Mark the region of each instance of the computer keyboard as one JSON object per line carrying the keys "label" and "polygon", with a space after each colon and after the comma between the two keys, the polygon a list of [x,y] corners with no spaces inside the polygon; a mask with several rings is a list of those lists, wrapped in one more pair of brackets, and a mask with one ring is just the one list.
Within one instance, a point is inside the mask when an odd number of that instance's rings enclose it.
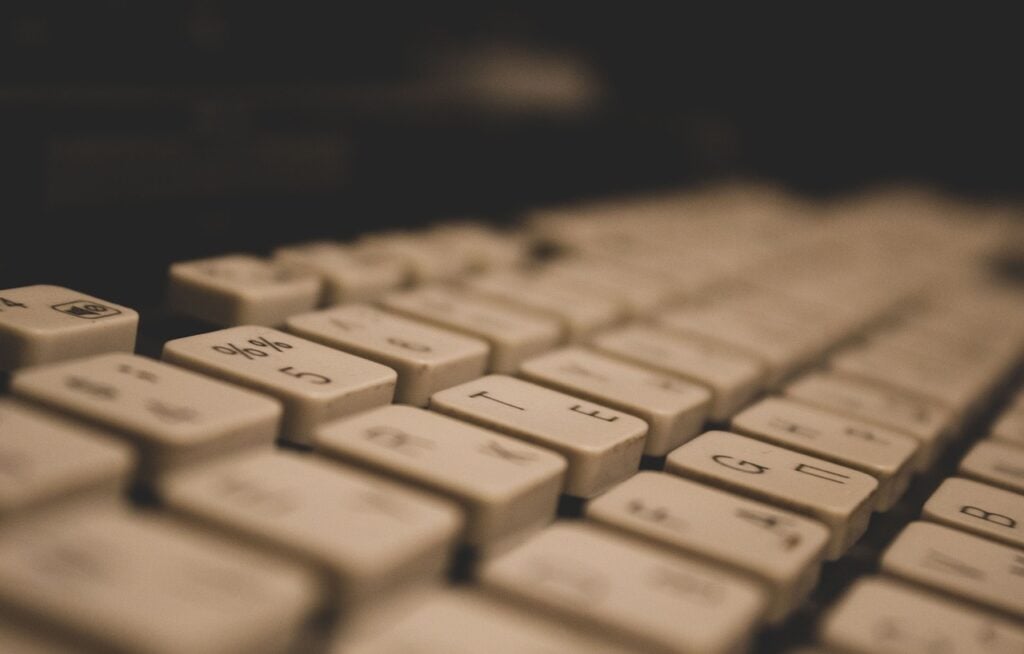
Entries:
{"label": "computer keyboard", "polygon": [[1024,642],[1024,305],[1020,283],[995,275],[992,257],[1022,238],[1014,210],[919,193],[877,192],[839,201],[813,201],[757,186],[726,186],[555,207],[533,212],[511,230],[453,221],[416,233],[370,233],[355,241],[288,244],[263,255],[236,253],[171,265],[165,299],[152,318],[80,288],[43,285],[0,290],[0,367],[10,375],[0,406],[0,652],[421,654],[554,652],[1022,653]]}

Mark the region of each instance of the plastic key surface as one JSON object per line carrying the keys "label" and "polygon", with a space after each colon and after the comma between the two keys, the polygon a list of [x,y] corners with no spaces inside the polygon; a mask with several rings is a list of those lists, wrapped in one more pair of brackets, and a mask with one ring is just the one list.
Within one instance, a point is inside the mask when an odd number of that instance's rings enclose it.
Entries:
{"label": "plastic key surface", "polygon": [[951,478],[945,480],[925,503],[922,512],[922,518],[960,529],[1024,549],[1024,496],[968,479]]}

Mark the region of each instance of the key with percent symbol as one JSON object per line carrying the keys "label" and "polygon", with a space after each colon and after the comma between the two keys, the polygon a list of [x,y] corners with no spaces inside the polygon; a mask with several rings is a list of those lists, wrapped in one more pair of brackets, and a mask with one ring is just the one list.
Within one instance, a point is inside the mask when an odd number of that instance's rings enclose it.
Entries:
{"label": "key with percent symbol", "polygon": [[170,341],[164,345],[162,358],[166,361],[257,390],[276,397],[285,407],[281,438],[297,444],[310,444],[314,427],[326,421],[390,403],[394,395],[397,373],[389,367],[274,329],[256,326],[240,326]]}

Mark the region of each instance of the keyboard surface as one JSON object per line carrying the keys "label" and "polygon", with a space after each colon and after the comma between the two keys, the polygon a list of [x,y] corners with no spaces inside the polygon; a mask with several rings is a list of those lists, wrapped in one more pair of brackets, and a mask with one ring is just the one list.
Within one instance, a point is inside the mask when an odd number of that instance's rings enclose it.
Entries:
{"label": "keyboard surface", "polygon": [[479,222],[445,221],[420,231],[369,233],[348,241],[289,242],[268,253],[229,252],[170,265],[165,292],[145,307],[131,307],[67,283],[0,289],[0,364],[6,388],[0,400],[0,652],[300,652],[350,653],[561,652],[1024,652],[1024,288],[998,266],[1020,250],[1024,232],[1017,208],[963,202],[924,192],[877,192],[826,203],[763,187],[732,185],[543,208],[501,228]]}

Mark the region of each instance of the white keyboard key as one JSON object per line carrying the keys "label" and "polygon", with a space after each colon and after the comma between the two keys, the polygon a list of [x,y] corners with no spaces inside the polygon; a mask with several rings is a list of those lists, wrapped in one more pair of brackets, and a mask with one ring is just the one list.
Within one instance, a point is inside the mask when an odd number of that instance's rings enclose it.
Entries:
{"label": "white keyboard key", "polygon": [[615,265],[610,262],[592,259],[574,258],[567,259],[563,258],[555,261],[544,268],[544,273],[548,278],[563,280],[589,292],[614,300],[625,306],[632,316],[644,316],[664,308],[679,298],[680,294],[679,290],[669,278],[647,273],[627,266]]}
{"label": "white keyboard key", "polygon": [[316,445],[325,454],[385,473],[458,500],[468,512],[465,540],[472,545],[499,548],[508,539],[553,520],[566,468],[565,462],[560,456],[538,447],[425,410],[399,405],[391,405],[322,426],[316,433]]}
{"label": "white keyboard key", "polygon": [[594,346],[605,353],[673,375],[677,375],[710,388],[713,394],[710,417],[714,421],[724,421],[753,398],[761,390],[766,374],[764,367],[753,358],[719,346],[642,326],[631,326],[603,333],[593,339]]}
{"label": "white keyboard key", "polygon": [[1020,625],[910,586],[881,577],[869,577],[856,582],[827,614],[821,627],[821,638],[828,645],[842,651],[863,654],[1006,654],[1024,651],[1024,629]]}
{"label": "white keyboard key", "polygon": [[399,373],[394,401],[425,407],[434,392],[480,377],[485,373],[489,350],[487,344],[481,340],[381,310],[367,305],[354,304],[291,317],[286,321],[289,331],[334,348],[341,349],[390,367]]}
{"label": "white keyboard key", "polygon": [[356,301],[367,301],[403,285],[407,278],[407,266],[393,257],[364,252],[329,242],[315,242],[281,248],[274,251],[274,260],[288,268],[295,269],[319,276],[323,281],[322,302],[327,305]]}
{"label": "white keyboard key", "polygon": [[1024,549],[1024,496],[974,481],[960,478],[950,478],[945,480],[931,496],[922,508],[922,518],[961,529]]}
{"label": "white keyboard key", "polygon": [[1024,551],[969,534],[956,529],[926,522],[913,522],[902,531],[883,554],[881,565],[884,572],[927,586],[963,599],[970,600],[1016,616],[1018,620],[1024,619]]}
{"label": "white keyboard key", "polygon": [[617,302],[592,292],[582,292],[579,288],[545,277],[539,273],[513,272],[505,271],[469,278],[464,283],[469,292],[515,306],[527,312],[535,312],[558,321],[570,341],[581,341],[597,331],[613,324],[621,319],[625,309]]}
{"label": "white keyboard key", "polygon": [[1004,488],[1024,495],[1024,450],[1012,444],[990,439],[985,439],[975,445],[961,461],[959,471],[961,475],[977,479],[986,483]]}
{"label": "white keyboard key", "polygon": [[492,654],[624,654],[631,651],[562,624],[506,604],[482,594],[469,591],[437,592],[395,622],[369,636],[341,642],[329,654],[400,654],[404,653],[461,654],[483,653]]}
{"label": "white keyboard key", "polygon": [[769,397],[738,413],[731,421],[732,430],[794,450],[806,453],[870,474],[880,482],[876,495],[876,506],[879,511],[888,511],[902,496],[909,485],[913,471],[922,467],[916,458],[918,451],[917,441],[908,435],[783,398]]}
{"label": "white keyboard key", "polygon": [[697,437],[668,454],[665,471],[695,479],[818,519],[830,528],[831,536],[826,552],[828,559],[838,559],[866,530],[874,503],[877,480],[862,472],[747,437],[720,431],[712,431]]}
{"label": "white keyboard key", "polygon": [[951,436],[951,432],[956,422],[954,415],[942,405],[886,385],[825,372],[805,375],[787,386],[784,392],[789,397],[832,411],[908,433],[919,440],[921,466],[929,469],[938,458],[945,440]]}
{"label": "white keyboard key", "polygon": [[1014,406],[1003,412],[991,428],[991,434],[994,439],[1018,445],[1024,445],[1024,406]]}
{"label": "white keyboard key", "polygon": [[0,371],[9,371],[13,369],[116,351],[130,352],[134,350],[139,315],[131,309],[89,296],[68,288],[46,285],[36,285],[4,290],[0,290]]}
{"label": "white keyboard key", "polygon": [[11,383],[13,393],[71,414],[115,431],[139,447],[143,475],[203,459],[211,455],[272,442],[277,434],[282,411],[280,403],[273,399],[175,366],[139,356],[115,353],[34,368],[16,373]]}
{"label": "white keyboard key", "polygon": [[586,508],[587,517],[644,538],[697,556],[755,577],[770,587],[769,617],[774,620],[783,618],[803,601],[817,582],[825,546],[829,538],[829,530],[819,522],[670,474],[642,471],[589,503]]}
{"label": "white keyboard key", "polygon": [[644,453],[650,456],[662,456],[700,432],[709,410],[711,394],[707,388],[639,366],[614,359],[596,352],[578,347],[568,347],[531,359],[521,366],[520,373],[524,378],[634,415],[646,421],[649,426]]}
{"label": "white keyboard key", "polygon": [[485,566],[480,577],[486,588],[505,597],[509,595],[543,613],[557,613],[631,643],[645,652],[741,652],[758,622],[766,600],[756,584],[635,540],[582,524],[560,523],[548,528],[509,553]]}
{"label": "white keyboard key", "polygon": [[568,459],[569,466],[564,493],[585,498],[593,497],[637,471],[643,450],[647,424],[638,418],[518,379],[501,375],[492,375],[436,393],[431,399],[430,408],[498,431],[504,432],[558,452]]}
{"label": "white keyboard key", "polygon": [[328,569],[336,579],[343,605],[377,598],[382,591],[421,580],[438,577],[444,569],[462,522],[461,511],[451,503],[348,467],[308,455],[279,451],[241,456],[171,475],[161,483],[158,492],[169,507],[252,541],[268,545],[291,557],[300,557]]}
{"label": "white keyboard key", "polygon": [[284,404],[281,438],[294,442],[309,444],[314,429],[319,423],[392,402],[397,376],[395,371],[378,363],[267,327],[240,326],[170,341],[165,344],[162,356],[163,360],[274,396]]}
{"label": "white keyboard key", "polygon": [[466,272],[466,260],[454,255],[441,239],[432,239],[425,233],[388,232],[367,235],[352,245],[352,249],[362,256],[370,256],[393,259],[403,265],[411,282],[417,285],[451,280]]}
{"label": "white keyboard key", "polygon": [[474,297],[449,289],[438,287],[429,287],[408,292],[391,294],[384,297],[382,303],[386,308],[407,316],[482,339],[492,347],[487,365],[491,372],[514,373],[524,360],[555,346],[561,340],[561,329],[557,321],[512,309],[500,303]]}
{"label": "white keyboard key", "polygon": [[114,440],[111,434],[65,418],[53,412],[40,409],[29,404],[5,397],[0,399],[0,518],[48,501],[95,492],[117,494],[127,485],[134,459],[130,448]]}
{"label": "white keyboard key", "polygon": [[309,571],[198,532],[168,520],[116,510],[64,511],[20,524],[0,535],[0,600],[42,621],[83,636],[82,640],[106,644],[102,651],[144,652],[148,654],[226,654],[248,651],[277,651],[284,648],[322,599]]}
{"label": "white keyboard key", "polygon": [[321,291],[321,281],[316,275],[249,255],[236,254],[172,264],[170,268],[167,300],[170,307],[177,312],[220,326],[251,324],[274,326],[282,324],[288,316],[311,310],[318,304]]}

